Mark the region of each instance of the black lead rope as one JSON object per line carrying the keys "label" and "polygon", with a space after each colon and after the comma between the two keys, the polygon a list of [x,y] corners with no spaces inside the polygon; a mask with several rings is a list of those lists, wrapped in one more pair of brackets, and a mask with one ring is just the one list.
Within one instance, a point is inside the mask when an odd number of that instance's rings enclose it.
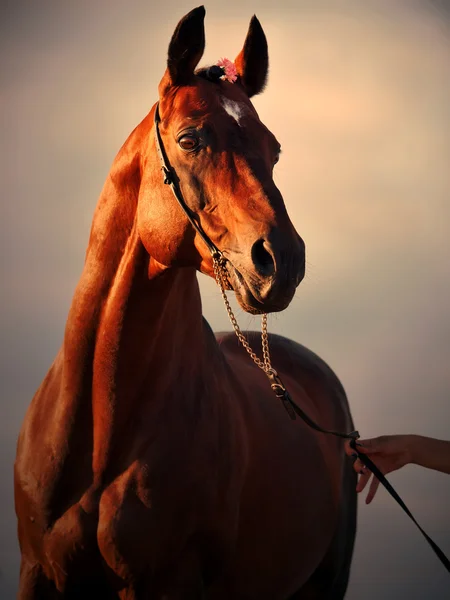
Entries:
{"label": "black lead rope", "polygon": [[414,517],[411,512],[396,491],[383,474],[368,456],[360,452],[356,444],[356,440],[354,438],[349,442],[351,447],[358,456],[359,460],[368,468],[397,502],[418,528],[448,572],[450,572],[450,561],[440,548],[422,528]]}
{"label": "black lead rope", "polygon": [[266,373],[271,383],[271,387],[275,394],[282,402],[284,407],[292,420],[295,420],[297,415],[313,429],[319,432],[333,435],[344,439],[357,440],[360,436],[358,431],[355,431],[347,433],[339,432],[322,428],[305,413],[292,398],[275,370],[272,369]]}
{"label": "black lead rope", "polygon": [[[381,483],[416,525],[448,572],[450,572],[450,562],[446,555],[421,527],[399,495],[385,477],[368,456],[360,452],[356,445],[356,440],[360,437],[358,431],[346,433],[329,430],[322,428],[301,409],[292,398],[275,370],[266,371],[272,389],[283,405],[291,419],[295,420],[297,415],[311,428],[321,433],[330,434],[342,438],[350,440],[350,445],[361,461]],[[170,164],[166,154],[159,130],[160,117],[159,112],[159,104],[157,103],[154,114],[155,136],[156,149],[161,162],[161,168],[165,185],[169,185],[178,203],[193,226],[205,243],[214,259],[220,262],[225,260],[221,252],[209,238],[203,230],[196,214],[187,206],[180,188],[177,176]]]}
{"label": "black lead rope", "polygon": [[350,440],[350,446],[354,451],[362,462],[380,482],[410,518],[418,528],[437,556],[449,573],[450,571],[450,561],[441,549],[421,527],[397,492],[383,474],[368,456],[360,452],[356,444],[356,440],[360,437],[358,431],[354,431],[349,433],[345,433],[324,429],[318,425],[296,404],[284,386],[280,378],[276,372],[272,371],[272,373],[266,373],[271,381],[271,388],[282,402],[291,419],[295,419],[297,414],[305,423],[315,430],[323,433],[332,435]]}

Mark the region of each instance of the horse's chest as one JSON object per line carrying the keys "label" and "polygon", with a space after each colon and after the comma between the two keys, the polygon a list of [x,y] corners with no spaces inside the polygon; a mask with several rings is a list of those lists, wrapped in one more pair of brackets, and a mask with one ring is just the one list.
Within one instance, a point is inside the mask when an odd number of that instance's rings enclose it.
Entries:
{"label": "horse's chest", "polygon": [[149,569],[154,572],[165,568],[183,554],[194,538],[209,539],[216,547],[226,544],[220,539],[223,531],[231,530],[236,527],[237,511],[237,499],[227,499],[227,489],[229,483],[220,478],[220,466],[215,456],[208,456],[207,449],[198,442],[200,449],[186,447],[160,455],[160,460],[154,460],[151,455],[138,459],[106,488],[102,495],[99,508],[98,542],[101,554],[111,568],[122,578],[128,579]]}

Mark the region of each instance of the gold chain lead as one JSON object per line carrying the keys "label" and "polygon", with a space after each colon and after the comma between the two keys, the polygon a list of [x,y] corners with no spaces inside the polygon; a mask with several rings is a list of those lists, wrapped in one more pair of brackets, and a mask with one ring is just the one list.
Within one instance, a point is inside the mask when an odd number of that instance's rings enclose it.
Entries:
{"label": "gold chain lead", "polygon": [[274,371],[271,365],[268,337],[267,315],[265,312],[262,316],[261,333],[263,360],[258,357],[249,344],[246,337],[241,331],[231,307],[225,290],[228,276],[222,260],[214,258],[213,263],[215,277],[221,291],[221,294],[230,320],[236,335],[239,341],[257,366],[267,374]]}
{"label": "gold chain lead", "polygon": [[224,259],[220,257],[213,257],[213,265],[215,277],[219,286],[229,317],[237,337],[240,342],[254,362],[269,378],[271,388],[275,394],[282,402],[291,419],[295,420],[297,414],[312,428],[323,433],[329,433],[344,438],[355,440],[359,438],[359,433],[355,431],[348,433],[343,433],[324,429],[319,426],[292,400],[276,370],[272,368],[269,347],[267,324],[267,313],[262,314],[262,323],[261,332],[263,360],[258,357],[249,344],[245,336],[240,329],[227,297],[225,290],[228,283],[228,275],[224,263]]}

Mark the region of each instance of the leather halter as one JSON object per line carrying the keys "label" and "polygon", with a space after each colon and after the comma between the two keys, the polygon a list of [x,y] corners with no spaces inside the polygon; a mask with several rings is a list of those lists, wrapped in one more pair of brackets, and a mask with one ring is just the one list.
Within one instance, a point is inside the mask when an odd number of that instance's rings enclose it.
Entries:
{"label": "leather halter", "polygon": [[169,185],[178,203],[188,218],[194,228],[200,236],[206,245],[212,257],[220,262],[224,261],[225,259],[222,253],[205,233],[199,221],[198,217],[187,205],[185,201],[179,185],[179,179],[169,161],[162,141],[159,129],[159,125],[161,121],[159,113],[159,102],[155,106],[154,118],[155,140],[157,152],[161,162],[161,167],[163,174],[164,184]]}
{"label": "leather halter", "polygon": [[[350,446],[364,465],[370,470],[416,525],[448,572],[450,572],[450,561],[439,547],[421,527],[401,498],[386,478],[367,455],[360,452],[355,441],[360,437],[357,431],[345,433],[324,429],[312,420],[292,398],[276,372],[272,369],[266,373],[271,383],[271,387],[275,394],[281,401],[289,416],[294,420],[297,414],[309,427],[319,432],[333,435],[342,438],[350,440]],[[203,230],[198,217],[187,205],[185,201],[179,185],[179,180],[173,167],[171,166],[164,148],[159,129],[159,125],[161,121],[159,113],[159,102],[155,108],[154,119],[155,139],[156,149],[161,162],[164,184],[169,185],[178,203],[188,218],[190,222],[205,243],[214,261],[223,264],[227,261],[221,252]]]}

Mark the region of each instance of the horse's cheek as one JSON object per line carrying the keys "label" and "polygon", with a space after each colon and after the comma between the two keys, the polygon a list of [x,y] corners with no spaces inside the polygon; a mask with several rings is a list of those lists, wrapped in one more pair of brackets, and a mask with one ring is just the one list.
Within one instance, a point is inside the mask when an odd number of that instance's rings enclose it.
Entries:
{"label": "horse's cheek", "polygon": [[193,244],[193,231],[189,222],[182,213],[180,208],[171,194],[168,198],[164,197],[155,198],[148,194],[140,194],[137,215],[137,225],[140,238],[149,255],[164,266],[186,266],[187,261],[195,262],[196,254]]}

